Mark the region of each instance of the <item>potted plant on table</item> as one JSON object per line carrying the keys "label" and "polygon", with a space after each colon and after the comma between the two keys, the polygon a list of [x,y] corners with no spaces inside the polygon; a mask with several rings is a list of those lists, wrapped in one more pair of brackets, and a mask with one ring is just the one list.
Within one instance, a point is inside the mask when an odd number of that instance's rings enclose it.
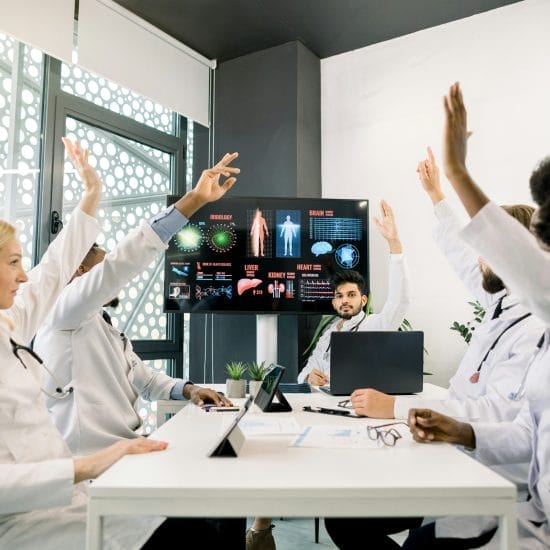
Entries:
{"label": "potted plant on table", "polygon": [[260,362],[252,361],[248,367],[248,371],[251,379],[249,383],[249,392],[251,396],[255,397],[259,390],[262,384],[264,378],[269,369],[269,367],[265,365],[265,361]]}
{"label": "potted plant on table", "polygon": [[243,376],[247,369],[247,367],[245,363],[238,361],[230,361],[225,365],[225,369],[228,376],[226,380],[226,393],[228,398],[244,398],[246,393],[246,382]]}

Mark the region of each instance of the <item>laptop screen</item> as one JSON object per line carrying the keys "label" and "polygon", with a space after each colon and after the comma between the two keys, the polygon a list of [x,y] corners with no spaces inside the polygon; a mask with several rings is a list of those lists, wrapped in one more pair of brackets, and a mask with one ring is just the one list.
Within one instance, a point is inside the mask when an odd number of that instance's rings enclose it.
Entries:
{"label": "laptop screen", "polygon": [[371,388],[390,394],[407,394],[421,392],[423,385],[423,347],[424,335],[423,331],[358,331],[356,332],[332,332],[331,337],[330,378],[330,390],[333,395],[349,395],[357,388]]}

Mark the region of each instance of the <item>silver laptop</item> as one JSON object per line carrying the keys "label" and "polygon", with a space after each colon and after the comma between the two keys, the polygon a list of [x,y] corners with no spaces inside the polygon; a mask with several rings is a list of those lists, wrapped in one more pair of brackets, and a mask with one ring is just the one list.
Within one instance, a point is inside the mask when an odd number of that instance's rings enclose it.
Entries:
{"label": "silver laptop", "polygon": [[331,333],[330,358],[330,394],[335,395],[350,395],[356,388],[372,388],[388,394],[408,394],[421,392],[423,387],[423,350],[424,335],[423,331],[358,331],[356,332],[335,332]]}

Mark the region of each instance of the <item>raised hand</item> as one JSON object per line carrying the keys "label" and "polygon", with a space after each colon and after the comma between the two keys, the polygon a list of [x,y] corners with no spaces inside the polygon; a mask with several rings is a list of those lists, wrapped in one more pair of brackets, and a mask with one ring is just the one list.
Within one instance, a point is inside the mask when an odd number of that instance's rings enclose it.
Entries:
{"label": "raised hand", "polygon": [[381,200],[380,205],[381,211],[380,218],[374,217],[374,222],[380,232],[389,244],[391,253],[402,253],[402,248],[392,208],[390,206],[385,200]]}
{"label": "raised hand", "polygon": [[[241,169],[229,166],[231,162],[237,158],[239,154],[236,152],[231,154],[225,154],[223,158],[213,167],[203,171],[194,189],[197,198],[205,204],[219,199],[233,186],[236,181],[236,177],[231,174],[239,174]],[[228,178],[220,185],[220,177],[223,176]]]}
{"label": "raised hand", "polygon": [[450,87],[448,95],[444,99],[445,122],[444,127],[443,152],[443,167],[445,173],[469,215],[473,217],[490,200],[477,185],[471,177],[466,166],[467,141],[471,133],[467,129],[467,114],[459,84],[455,83]]}
{"label": "raised hand", "polygon": [[409,427],[415,441],[425,443],[435,441],[442,441],[450,443],[462,445],[470,448],[475,448],[475,435],[471,425],[454,419],[429,409],[409,409],[408,420]]}
{"label": "raised hand", "polygon": [[82,210],[88,214],[94,216],[103,190],[103,184],[95,169],[89,164],[88,159],[89,153],[87,149],[83,149],[78,141],[73,142],[67,137],[62,138],[68,156],[71,160],[84,184],[85,189],[83,197],[79,205]]}
{"label": "raised hand", "polygon": [[417,170],[418,175],[424,189],[432,200],[433,204],[436,204],[445,198],[445,196],[441,189],[439,173],[439,169],[432,151],[430,147],[427,148],[428,154],[428,158],[418,163]]}
{"label": "raised hand", "polygon": [[[195,187],[184,196],[177,201],[174,206],[184,215],[189,218],[198,210],[207,203],[215,201],[221,198],[236,182],[236,177],[232,174],[239,174],[241,169],[229,166],[232,161],[238,157],[239,153],[235,152],[231,154],[225,154],[223,158],[217,164],[211,168],[203,171]],[[220,184],[221,175],[227,178],[224,182]]]}
{"label": "raised hand", "polygon": [[467,172],[466,163],[467,145],[467,141],[471,134],[467,128],[467,113],[464,105],[463,98],[459,83],[457,82],[450,87],[448,94],[444,98],[444,109],[445,113],[444,130],[443,157],[443,163],[445,174],[450,178]]}

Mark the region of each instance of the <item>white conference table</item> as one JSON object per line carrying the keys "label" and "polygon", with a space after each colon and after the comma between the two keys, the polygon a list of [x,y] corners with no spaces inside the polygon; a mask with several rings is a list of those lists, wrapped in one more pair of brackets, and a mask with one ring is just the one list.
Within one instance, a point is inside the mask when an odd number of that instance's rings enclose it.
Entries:
{"label": "white conference table", "polygon": [[[494,515],[499,517],[502,550],[511,550],[517,548],[516,505],[516,490],[514,485],[454,447],[445,443],[419,444],[414,442],[405,426],[396,426],[403,437],[394,448],[371,449],[299,448],[288,446],[295,436],[287,435],[247,437],[237,458],[217,457],[208,459],[207,454],[219,439],[225,415],[236,413],[207,413],[190,404],[160,427],[151,437],[170,442],[166,451],[151,454],[126,456],[91,484],[88,517],[87,550],[102,548],[103,517],[111,515],[159,515],[189,517],[363,517],[470,515]],[[339,399],[316,392],[311,394],[285,394],[294,409],[292,413],[263,413],[254,405],[244,418],[254,415],[294,415],[299,425],[382,424],[382,420],[350,418],[301,411],[304,404],[334,406]],[[446,391],[426,383],[423,393],[435,398]]]}

